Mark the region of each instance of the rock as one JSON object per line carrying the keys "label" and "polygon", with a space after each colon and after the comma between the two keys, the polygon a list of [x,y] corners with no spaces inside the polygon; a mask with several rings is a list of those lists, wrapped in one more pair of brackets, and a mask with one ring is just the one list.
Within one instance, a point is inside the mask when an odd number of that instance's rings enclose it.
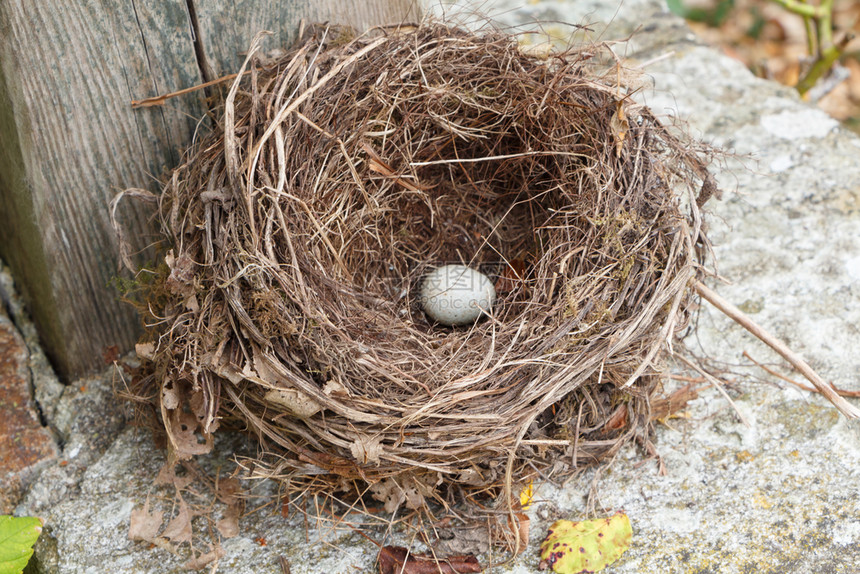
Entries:
{"label": "rock", "polygon": [[90,466],[101,459],[105,451],[115,443],[118,434],[125,426],[130,407],[115,396],[114,385],[117,374],[111,369],[99,376],[82,379],[67,387],[57,405],[55,416],[50,421],[61,440],[62,449],[56,463],[45,468],[34,483],[17,509],[16,513],[43,517],[55,531],[57,526],[46,519],[56,511],[58,504],[78,495],[87,471]]}
{"label": "rock", "polygon": [[9,318],[0,306],[0,514],[10,514],[40,469],[57,458],[57,447],[51,432],[41,423],[36,403],[32,397],[31,379],[28,365],[29,353],[24,341]]}
{"label": "rock", "polygon": [[[860,424],[845,420],[819,396],[800,391],[748,363],[742,351],[794,379],[801,379],[764,346],[718,312],[704,306],[687,346],[726,370],[727,390],[748,427],[721,394],[710,388],[688,406],[685,416],[657,424],[656,443],[667,473],[659,476],[657,462],[635,447],[625,448],[607,470],[590,469],[561,485],[538,484],[531,515],[530,549],[511,563],[492,568],[498,574],[535,573],[538,545],[548,525],[558,518],[586,518],[586,495],[595,487],[594,503],[601,514],[624,507],[633,525],[633,546],[607,572],[622,574],[645,572],[740,574],[746,572],[853,572],[860,563],[860,501],[855,493],[860,476]],[[527,24],[535,19],[589,23],[597,36],[613,21],[604,38],[617,38],[640,28],[627,47],[616,45],[616,51],[645,66],[654,88],[641,94],[658,114],[684,121],[705,139],[737,153],[716,167],[726,198],[707,205],[719,272],[734,283],[715,288],[809,360],[823,377],[844,388],[860,390],[860,300],[860,220],[860,140],[799,100],[792,90],[754,77],[739,63],[696,42],[682,21],[667,13],[660,0],[626,0],[616,15],[616,3],[594,0],[527,3],[481,0],[478,6],[503,18],[506,25]],[[181,572],[188,548],[180,556],[127,539],[130,513],[149,499],[168,514],[172,508],[172,490],[152,483],[164,457],[143,430],[122,427],[122,411],[110,396],[111,374],[64,391],[52,420],[66,439],[63,461],[44,470],[16,512],[37,512],[47,519],[46,533],[36,547],[39,572]],[[278,555],[290,559],[293,574],[372,572],[377,548],[347,528],[333,529],[329,522],[306,521],[298,511],[283,519],[271,483],[243,482],[254,493],[246,508],[257,510],[241,520],[239,537],[224,540],[219,572],[279,573]],[[219,433],[214,454],[199,461],[213,472],[218,464],[227,473],[232,452],[254,452],[246,441]],[[410,533],[388,533],[382,526],[377,533],[380,543],[410,545]]]}
{"label": "rock", "polygon": [[28,350],[28,365],[34,389],[34,397],[43,416],[48,419],[52,416],[57,403],[64,389],[64,385],[59,381],[39,343],[39,337],[34,325],[26,313],[24,300],[16,293],[13,279],[8,268],[0,259],[0,300],[8,312],[10,318],[23,338]]}

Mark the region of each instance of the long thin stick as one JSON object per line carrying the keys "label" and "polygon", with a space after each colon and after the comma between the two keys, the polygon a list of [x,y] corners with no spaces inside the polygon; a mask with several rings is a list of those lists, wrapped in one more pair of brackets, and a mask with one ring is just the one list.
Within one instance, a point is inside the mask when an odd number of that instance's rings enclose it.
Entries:
{"label": "long thin stick", "polygon": [[[757,361],[745,350],[742,355],[758,367],[775,377],[809,392],[818,393],[819,391],[815,388],[804,384],[787,377],[763,364]],[[839,396],[851,398],[860,398],[860,391],[851,391],[838,388],[832,382],[830,385]]]}
{"label": "long thin stick", "polygon": [[[173,98],[231,80],[237,77],[239,74],[230,74],[199,84],[173,92],[140,100],[131,100],[131,106],[133,109],[145,107],[153,107],[163,105],[167,99]],[[248,74],[252,71],[248,70],[243,74]]]}
{"label": "long thin stick", "polygon": [[757,324],[745,314],[732,304],[721,297],[715,292],[700,282],[694,280],[690,285],[698,294],[779,354],[810,381],[822,395],[826,397],[837,409],[849,419],[860,417],[860,410],[838,395],[803,359],[784,344]]}

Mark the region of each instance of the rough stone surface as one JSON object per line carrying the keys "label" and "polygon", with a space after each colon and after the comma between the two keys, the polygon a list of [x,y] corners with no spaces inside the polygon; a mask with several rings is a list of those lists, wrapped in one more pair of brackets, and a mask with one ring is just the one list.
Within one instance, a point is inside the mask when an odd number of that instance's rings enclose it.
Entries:
{"label": "rough stone surface", "polygon": [[[733,283],[715,285],[720,293],[807,358],[823,377],[846,389],[860,390],[860,239],[860,141],[786,88],[753,77],[741,64],[697,43],[681,21],[666,13],[660,0],[627,0],[622,7],[599,0],[523,2],[481,0],[480,6],[509,27],[535,21],[590,23],[594,35],[612,39],[640,30],[628,44],[615,47],[635,64],[651,62],[644,68],[651,87],[641,94],[658,114],[683,120],[701,137],[736,153],[716,169],[726,193],[723,201],[708,206],[719,272]],[[820,397],[801,391],[751,365],[743,352],[798,380],[774,354],[719,313],[705,306],[687,345],[725,370],[737,411],[713,388],[691,403],[683,416],[659,427],[656,441],[667,475],[658,475],[658,463],[634,447],[624,450],[609,469],[587,471],[563,485],[540,484],[530,514],[532,522],[530,549],[510,564],[491,568],[498,574],[537,573],[536,548],[548,525],[558,517],[583,518],[589,493],[595,493],[598,510],[626,509],[634,528],[633,546],[607,573],[855,573],[860,566],[860,424],[843,418]],[[45,470],[16,512],[41,514],[48,522],[36,552],[40,572],[180,572],[189,552],[184,547],[178,555],[127,538],[130,513],[149,497],[153,507],[174,514],[171,491],[152,482],[163,458],[146,432],[122,426],[122,413],[110,397],[112,376],[75,384],[56,402],[55,426],[65,438],[64,462]],[[306,520],[298,513],[282,519],[271,483],[258,483],[253,488],[239,536],[225,541],[219,572],[280,573],[277,556],[289,558],[293,574],[371,572],[377,548],[348,529]],[[241,439],[228,436],[218,439],[215,455],[200,462],[210,469],[227,468],[231,452],[249,448]],[[560,40],[574,31],[556,23],[542,26]],[[409,544],[409,533],[383,539]]]}
{"label": "rough stone surface", "polygon": [[[125,426],[128,407],[114,396],[118,373],[112,369],[102,375],[79,380],[66,387],[57,405],[56,413],[51,422],[59,437],[62,450],[56,463],[42,471],[38,479],[32,486],[18,509],[18,514],[29,514],[44,517],[56,512],[57,505],[61,502],[76,498],[86,483],[86,473],[90,466],[100,461],[104,453],[115,443],[118,434]],[[83,505],[79,510],[89,512]]]}
{"label": "rough stone surface", "polygon": [[41,424],[36,404],[32,397],[31,378],[28,366],[29,352],[24,341],[2,307],[0,307],[0,514],[9,514],[16,506],[21,496],[40,469],[57,457],[57,447],[51,432]]}
{"label": "rough stone surface", "polygon": [[27,362],[34,390],[34,397],[45,418],[50,419],[53,415],[57,402],[63,391],[64,386],[58,379],[39,344],[39,338],[34,325],[29,319],[23,300],[15,289],[14,282],[9,270],[0,260],[0,299],[10,318],[23,338],[28,351],[28,357]]}

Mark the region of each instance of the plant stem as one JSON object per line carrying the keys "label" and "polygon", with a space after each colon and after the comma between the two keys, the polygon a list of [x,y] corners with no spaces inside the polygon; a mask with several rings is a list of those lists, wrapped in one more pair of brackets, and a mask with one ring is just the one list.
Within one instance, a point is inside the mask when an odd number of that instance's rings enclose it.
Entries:
{"label": "plant stem", "polygon": [[807,0],[771,0],[789,11],[799,15],[803,18],[807,36],[807,43],[810,55],[815,58],[813,64],[796,86],[797,91],[803,96],[813,87],[820,78],[826,75],[836,61],[843,53],[846,42],[840,42],[838,46],[833,43],[833,29],[832,15],[834,0],[820,0],[818,5],[809,4]]}
{"label": "plant stem", "polygon": [[806,377],[821,394],[825,397],[843,414],[850,419],[860,417],[860,410],[840,396],[798,355],[791,350],[787,346],[754,322],[751,318],[699,281],[694,280],[691,285],[692,289],[726,315],[774,350],[790,363],[794,368]]}
{"label": "plant stem", "polygon": [[[817,31],[815,25],[814,19],[808,16],[802,16],[804,23],[806,35],[808,52],[811,55],[819,53],[819,45]],[[809,0],[802,0],[803,3],[807,3]]]}
{"label": "plant stem", "polygon": [[793,13],[809,18],[822,18],[824,5],[826,3],[832,7],[832,0],[826,0],[819,6],[810,5],[797,0],[772,0],[772,1]]}
{"label": "plant stem", "polygon": [[821,13],[819,21],[819,31],[818,35],[819,55],[824,49],[828,49],[833,43],[832,37],[833,31],[832,20],[833,4],[834,0],[821,0],[820,9]]}
{"label": "plant stem", "polygon": [[805,95],[818,81],[822,77],[830,70],[833,65],[842,55],[847,45],[853,38],[853,34],[847,34],[838,44],[832,45],[825,49],[823,53],[816,60],[801,80],[797,83],[796,88],[801,96]]}

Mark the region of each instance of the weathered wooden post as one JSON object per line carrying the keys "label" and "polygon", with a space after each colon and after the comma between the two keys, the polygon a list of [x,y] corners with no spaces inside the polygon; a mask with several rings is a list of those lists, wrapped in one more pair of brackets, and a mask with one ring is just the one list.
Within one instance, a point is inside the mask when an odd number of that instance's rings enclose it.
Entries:
{"label": "weathered wooden post", "polygon": [[[84,374],[102,365],[102,350],[116,344],[121,351],[131,348],[138,334],[138,320],[110,284],[117,271],[118,247],[109,221],[108,204],[115,192],[128,187],[159,188],[155,179],[176,164],[205,111],[202,91],[169,101],[164,107],[131,110],[130,101],[189,87],[237,70],[256,31],[272,30],[267,49],[291,42],[301,20],[346,23],[361,28],[417,18],[417,0],[117,0],[45,2],[34,0],[0,0],[0,256],[10,265],[40,333],[45,348],[62,378]],[[128,229],[145,247],[146,213],[129,208],[123,215]]]}

